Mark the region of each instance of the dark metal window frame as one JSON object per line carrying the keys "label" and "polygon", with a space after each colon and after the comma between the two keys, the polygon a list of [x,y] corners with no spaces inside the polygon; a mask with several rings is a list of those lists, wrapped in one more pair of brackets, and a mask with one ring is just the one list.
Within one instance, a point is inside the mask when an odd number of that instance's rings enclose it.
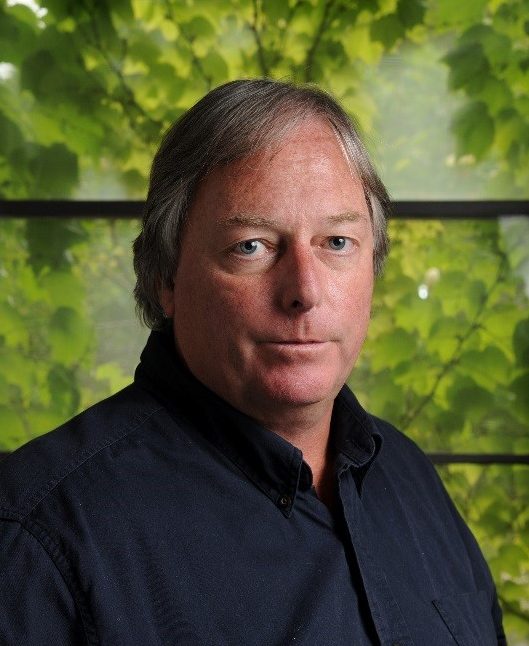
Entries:
{"label": "dark metal window frame", "polygon": [[[144,203],[140,201],[84,201],[62,200],[0,200],[0,218],[27,218],[40,217],[73,218],[137,219],[141,217]],[[393,215],[395,219],[419,219],[423,220],[438,219],[492,219],[511,216],[529,216],[529,200],[480,200],[476,201],[393,201]],[[460,464],[493,465],[529,465],[529,454],[465,453],[453,453],[434,452],[427,454],[435,465]],[[9,454],[0,452],[0,460]]]}
{"label": "dark metal window frame", "polygon": [[[0,200],[0,218],[18,217],[22,218],[43,217],[76,218],[114,218],[135,219],[142,216],[144,202],[131,200],[84,201],[64,200]],[[471,201],[394,201],[392,205],[394,219],[491,219],[507,216],[529,216],[529,200],[475,200]]]}

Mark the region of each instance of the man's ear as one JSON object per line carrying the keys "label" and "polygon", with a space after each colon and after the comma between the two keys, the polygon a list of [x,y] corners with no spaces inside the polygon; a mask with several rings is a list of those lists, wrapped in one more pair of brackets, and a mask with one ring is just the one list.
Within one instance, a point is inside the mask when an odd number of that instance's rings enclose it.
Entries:
{"label": "man's ear", "polygon": [[174,289],[171,284],[171,286],[163,286],[159,291],[159,299],[160,305],[163,311],[166,318],[173,318],[174,314]]}

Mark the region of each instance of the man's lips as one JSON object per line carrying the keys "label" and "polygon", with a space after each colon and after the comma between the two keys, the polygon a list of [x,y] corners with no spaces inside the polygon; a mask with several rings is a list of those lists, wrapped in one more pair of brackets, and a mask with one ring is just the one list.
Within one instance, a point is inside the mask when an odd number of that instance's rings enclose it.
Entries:
{"label": "man's lips", "polygon": [[260,345],[264,353],[271,356],[280,357],[289,361],[322,358],[327,355],[328,349],[330,346],[330,341],[311,339],[283,339],[279,340],[275,339],[270,341],[263,341]]}
{"label": "man's lips", "polygon": [[327,341],[323,339],[317,339],[309,338],[305,339],[301,338],[292,338],[290,339],[273,339],[265,340],[264,343],[288,344],[311,344],[324,343]]}
{"label": "man's lips", "polygon": [[283,346],[302,347],[319,346],[323,345],[329,341],[317,339],[282,339],[280,340],[270,340],[262,341],[262,343],[270,345],[279,347]]}

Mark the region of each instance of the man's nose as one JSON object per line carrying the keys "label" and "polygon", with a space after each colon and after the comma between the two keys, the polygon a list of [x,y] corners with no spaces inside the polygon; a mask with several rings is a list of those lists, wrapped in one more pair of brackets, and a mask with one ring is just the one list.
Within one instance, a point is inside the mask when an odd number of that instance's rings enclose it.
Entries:
{"label": "man's nose", "polygon": [[313,249],[309,246],[305,247],[300,245],[286,249],[280,262],[279,290],[278,294],[281,308],[285,311],[292,314],[302,313],[308,311],[320,303],[323,290],[323,280],[321,263],[315,255]]}

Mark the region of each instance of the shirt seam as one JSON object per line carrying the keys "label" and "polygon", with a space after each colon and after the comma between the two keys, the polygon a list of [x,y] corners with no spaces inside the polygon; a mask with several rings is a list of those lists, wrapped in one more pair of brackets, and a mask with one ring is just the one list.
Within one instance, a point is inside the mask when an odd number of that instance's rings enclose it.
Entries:
{"label": "shirt seam", "polygon": [[34,520],[25,518],[21,520],[14,518],[4,518],[3,520],[9,522],[17,522],[23,531],[33,538],[41,547],[59,574],[65,585],[79,613],[83,629],[85,639],[87,646],[97,646],[100,642],[92,615],[87,604],[85,602],[82,593],[78,588],[76,584],[68,561],[62,552],[59,546],[42,525]]}
{"label": "shirt seam", "polygon": [[[158,407],[140,416],[133,418],[128,426],[118,428],[120,432],[118,436],[113,436],[86,448],[72,460],[59,472],[50,477],[44,485],[31,494],[27,502],[22,501],[20,509],[16,514],[18,520],[24,519],[31,514],[40,503],[66,478],[73,473],[85,463],[92,458],[105,449],[119,441],[139,428],[156,413],[163,409],[163,405]],[[13,513],[14,509],[0,505],[0,511],[5,511]]]}

